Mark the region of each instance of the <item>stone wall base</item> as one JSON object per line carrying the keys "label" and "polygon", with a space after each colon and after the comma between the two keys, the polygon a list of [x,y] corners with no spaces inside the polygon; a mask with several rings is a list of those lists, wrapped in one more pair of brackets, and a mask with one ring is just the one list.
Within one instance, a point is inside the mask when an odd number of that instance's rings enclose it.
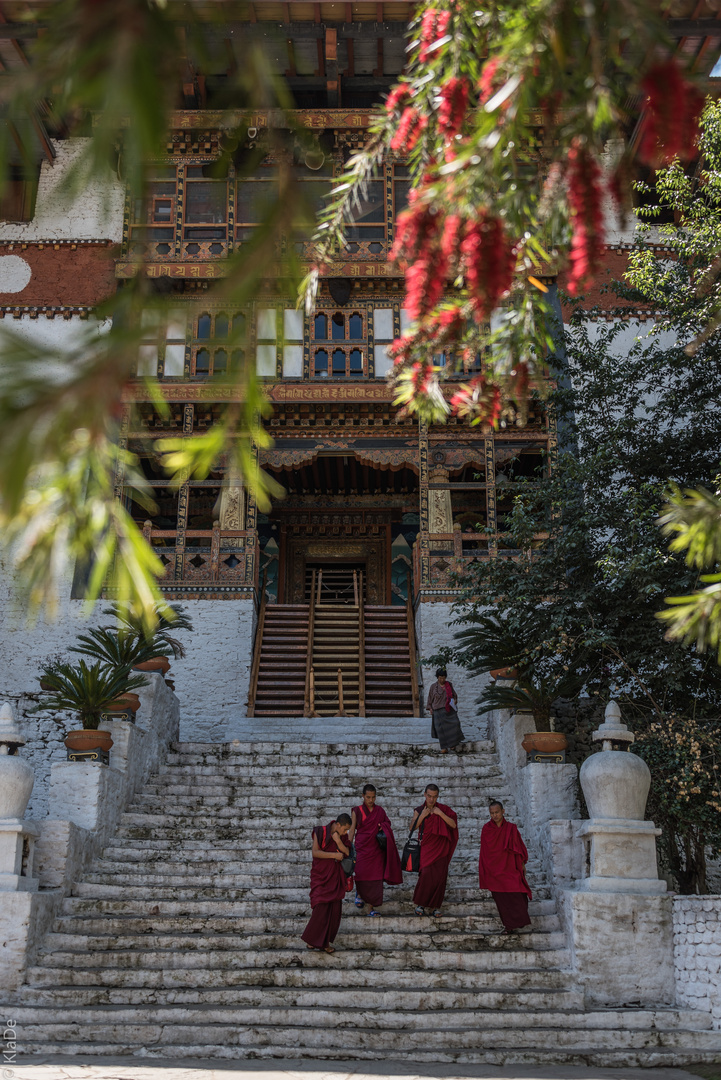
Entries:
{"label": "stone wall base", "polygon": [[62,893],[4,892],[0,906],[0,949],[2,953],[2,990],[14,990],[22,983],[26,967],[34,963],[40,943],[51,927],[62,900]]}
{"label": "stone wall base", "polygon": [[579,984],[584,990],[587,1005],[608,1006],[673,1004],[675,1000],[672,901],[668,895],[659,896],[582,892],[562,889],[559,893],[559,910],[571,952],[572,962]]}

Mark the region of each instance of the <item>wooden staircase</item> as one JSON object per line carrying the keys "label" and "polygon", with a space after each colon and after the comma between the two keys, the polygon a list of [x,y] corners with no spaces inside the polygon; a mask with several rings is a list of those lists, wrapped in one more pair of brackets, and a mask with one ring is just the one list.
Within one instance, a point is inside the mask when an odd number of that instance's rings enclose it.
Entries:
{"label": "wooden staircase", "polygon": [[267,605],[261,625],[260,617],[254,667],[255,686],[252,679],[251,692],[253,703],[249,698],[248,715],[263,716],[304,716],[305,706],[308,628],[309,622],[309,605]]}
{"label": "wooden staircase", "polygon": [[[359,712],[360,700],[359,671],[360,645],[359,608],[354,605],[321,605],[316,606],[313,642],[312,664],[314,675],[315,713],[322,716],[353,715],[363,715]],[[339,686],[339,668],[341,673],[342,687]]]}
{"label": "wooden staircase", "polygon": [[415,708],[413,673],[411,663],[415,664],[415,656],[411,657],[406,607],[394,606],[365,606],[365,695],[367,716],[406,716],[419,715]]}
{"label": "wooden staircase", "polygon": [[353,579],[352,602],[323,603],[322,577],[313,572],[307,605],[267,605],[264,592],[260,608],[247,712],[248,717],[341,716],[420,716],[413,612],[410,600],[405,607],[364,605],[363,573]]}

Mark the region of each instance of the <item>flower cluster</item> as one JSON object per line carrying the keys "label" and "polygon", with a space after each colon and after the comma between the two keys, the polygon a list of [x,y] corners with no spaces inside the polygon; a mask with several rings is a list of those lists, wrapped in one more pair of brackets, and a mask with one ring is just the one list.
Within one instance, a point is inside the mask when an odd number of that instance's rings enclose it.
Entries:
{"label": "flower cluster", "polygon": [[451,18],[450,11],[440,11],[434,8],[428,8],[422,17],[420,34],[421,46],[419,54],[419,61],[425,64],[430,52],[430,48],[435,41],[443,37],[447,32]]}
{"label": "flower cluster", "polygon": [[411,100],[413,93],[409,85],[404,83],[400,83],[391,90],[386,100],[385,105],[386,113],[390,116],[398,109],[404,106]]}
{"label": "flower cluster", "polygon": [[501,220],[484,208],[475,220],[467,223],[460,248],[467,286],[473,304],[476,321],[481,322],[487,319],[502,297],[512,287],[516,261],[512,245]]}
{"label": "flower cluster", "polygon": [[570,255],[571,270],[567,288],[570,294],[574,295],[589,282],[598,269],[604,248],[603,199],[600,167],[585,147],[575,143],[569,151],[567,177],[568,195],[573,233]]}
{"label": "flower cluster", "polygon": [[498,385],[488,382],[484,376],[477,376],[467,384],[462,385],[450,400],[451,411],[460,418],[469,418],[477,423],[484,422],[492,425],[499,419],[502,409],[502,398],[501,391]]}
{"label": "flower cluster", "polygon": [[470,90],[469,81],[465,78],[453,77],[445,83],[440,92],[440,102],[438,112],[438,124],[440,131],[450,140],[461,131],[467,110]]}
{"label": "flower cluster", "polygon": [[390,144],[392,150],[403,152],[410,152],[416,144],[422,133],[426,129],[428,121],[415,107],[409,105],[404,108],[395,133]]}
{"label": "flower cluster", "polygon": [[646,111],[643,120],[639,150],[639,158],[655,168],[668,163],[677,157],[685,161],[695,156],[699,121],[704,105],[704,96],[694,85],[685,79],[676,61],[671,58],[651,68],[640,84],[647,98]]}

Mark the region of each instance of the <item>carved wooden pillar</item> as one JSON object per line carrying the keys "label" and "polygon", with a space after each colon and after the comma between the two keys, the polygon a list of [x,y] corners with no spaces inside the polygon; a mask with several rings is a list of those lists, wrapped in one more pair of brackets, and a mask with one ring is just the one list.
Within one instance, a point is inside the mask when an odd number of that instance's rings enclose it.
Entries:
{"label": "carved wooden pillar", "polygon": [[[429,490],[429,533],[434,534],[447,534],[452,532],[453,528],[451,497],[450,489],[442,490]],[[447,484],[449,480],[449,471],[443,467],[434,465],[429,471],[429,482],[434,484],[438,483]]]}
{"label": "carved wooden pillar", "polygon": [[496,556],[498,548],[496,502],[495,459],[494,440],[490,438],[485,438],[486,492],[487,526],[489,533],[489,555]]}
{"label": "carved wooden pillar", "polygon": [[231,465],[228,471],[227,479],[221,491],[219,525],[221,530],[232,530],[243,531],[245,527],[246,514],[245,509],[245,491],[243,479],[235,466]]}
{"label": "carved wooden pillar", "polygon": [[420,517],[419,545],[420,549],[420,582],[416,583],[416,588],[430,586],[429,506],[429,495],[428,426],[426,421],[419,421],[419,483]]}
{"label": "carved wooden pillar", "polygon": [[182,580],[188,517],[189,499],[188,471],[184,471],[181,475],[181,481],[178,494],[178,504],[177,527],[173,578],[177,580]]}

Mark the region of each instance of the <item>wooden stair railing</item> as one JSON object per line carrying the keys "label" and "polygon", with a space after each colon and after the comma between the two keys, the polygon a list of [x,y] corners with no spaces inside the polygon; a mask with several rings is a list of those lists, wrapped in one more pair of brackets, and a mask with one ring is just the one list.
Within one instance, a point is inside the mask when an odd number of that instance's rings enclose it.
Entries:
{"label": "wooden stair railing", "polygon": [[[316,599],[316,569],[312,573],[308,620],[307,652],[306,667],[305,696],[304,713],[305,717],[315,717],[315,694],[313,666],[313,653],[314,631]],[[318,590],[320,593],[320,581],[321,569],[319,576]]]}
{"label": "wooden stair railing", "polygon": [[365,624],[363,571],[359,571],[359,587],[357,593],[357,597],[359,624],[359,649],[358,666],[359,692],[358,713],[359,717],[365,717],[366,713],[365,700]]}
{"label": "wooden stair railing", "polygon": [[408,628],[408,642],[414,713],[414,717],[421,717],[419,694],[417,660],[417,650],[412,592],[412,581],[410,571],[407,575],[407,593],[406,608]]}
{"label": "wooden stair railing", "polygon": [[267,604],[266,587],[267,567],[264,567],[262,575],[260,589],[261,596],[256,633],[247,707],[247,717],[255,717],[255,705],[260,664],[266,608]]}

